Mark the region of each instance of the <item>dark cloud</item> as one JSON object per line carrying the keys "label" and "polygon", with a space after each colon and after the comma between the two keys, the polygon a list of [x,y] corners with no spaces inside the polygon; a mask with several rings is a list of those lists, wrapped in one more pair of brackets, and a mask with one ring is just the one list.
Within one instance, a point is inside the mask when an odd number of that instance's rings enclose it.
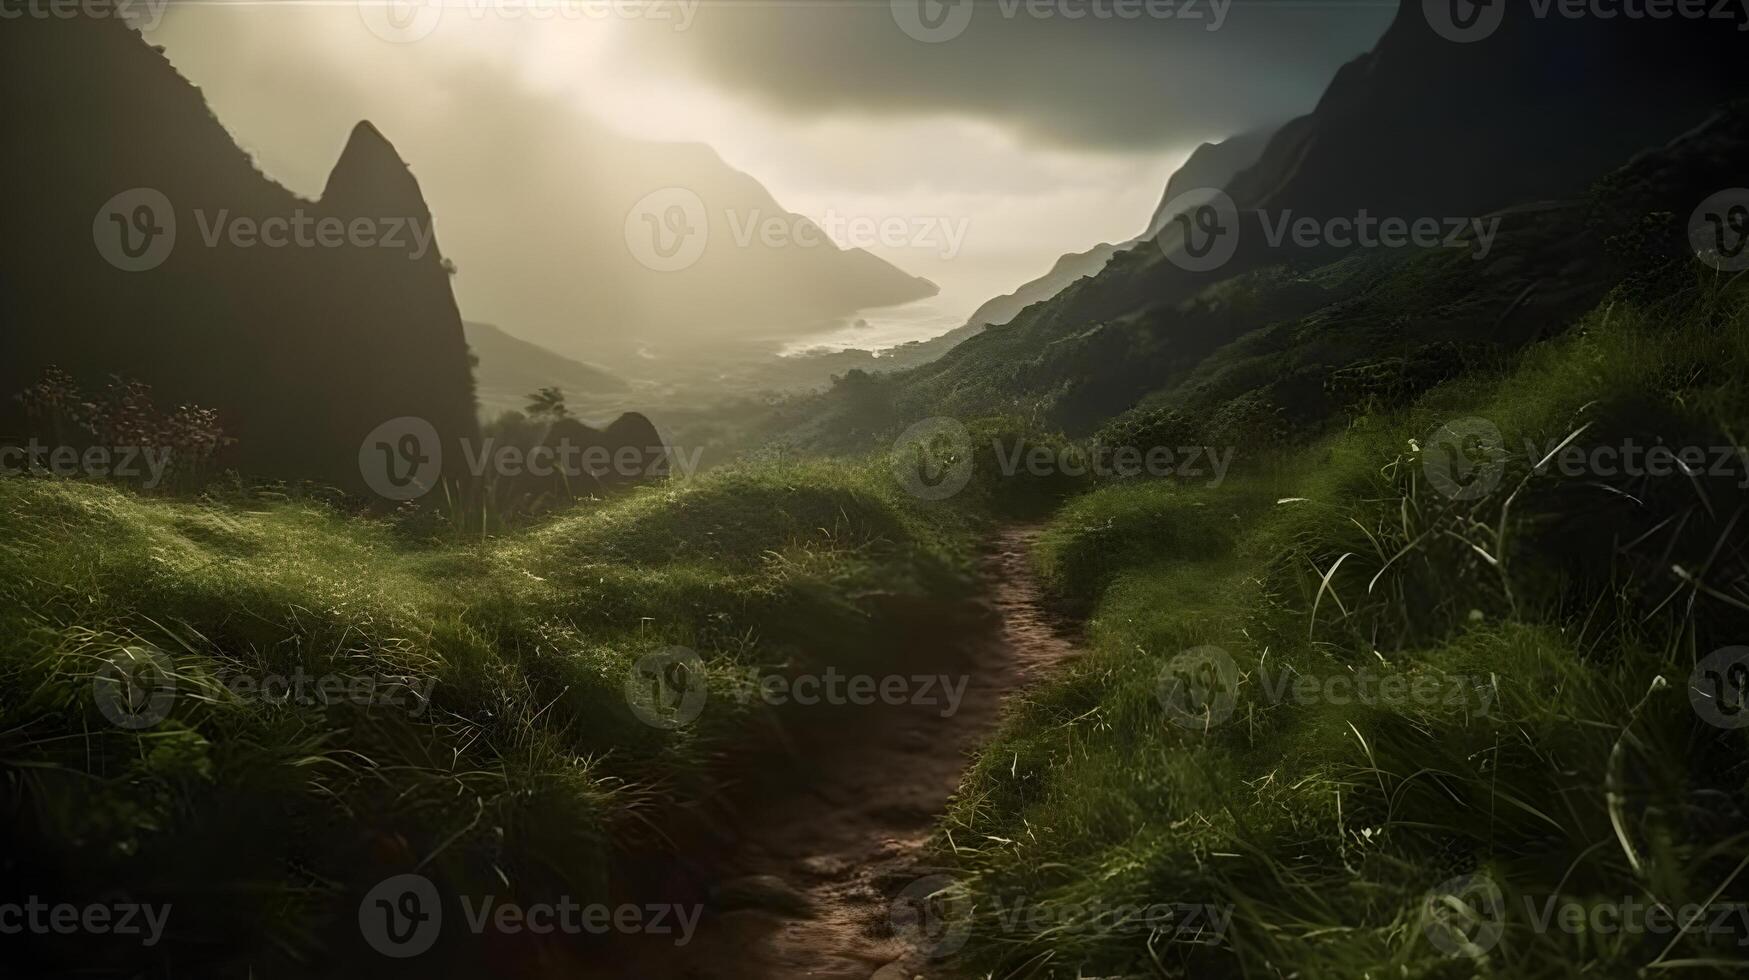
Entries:
{"label": "dark cloud", "polygon": [[[1181,145],[1188,134],[1203,135],[1280,121],[1310,109],[1339,66],[1371,47],[1396,13],[1395,0],[1232,0],[1217,30],[1212,0],[953,0],[945,7],[932,0],[704,0],[690,29],[679,33],[652,21],[637,30],[639,57],[697,75],[793,115],[946,113],[986,117],[1036,142],[1097,149],[1139,150]],[[961,32],[931,44],[909,35],[899,25],[924,4],[931,23],[953,23],[954,3],[974,4]],[[1149,16],[1149,10],[1175,9],[1185,16]],[[1120,7],[1141,14],[1128,19],[1112,16]],[[1085,12],[1078,20],[1062,16],[1073,9]]]}

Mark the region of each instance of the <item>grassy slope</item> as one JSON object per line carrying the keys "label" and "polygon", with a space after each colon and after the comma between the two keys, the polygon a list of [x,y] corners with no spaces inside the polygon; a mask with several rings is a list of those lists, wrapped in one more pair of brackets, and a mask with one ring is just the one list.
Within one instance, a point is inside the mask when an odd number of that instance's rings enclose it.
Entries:
{"label": "grassy slope", "polygon": [[[1742,959],[1741,936],[1706,938],[1533,931],[1523,901],[1655,899],[1677,906],[1749,893],[1743,735],[1703,725],[1688,701],[1688,678],[1697,658],[1749,635],[1749,578],[1737,519],[1749,501],[1741,459],[1730,477],[1602,478],[1533,471],[1524,439],[1545,447],[1589,423],[1575,444],[1741,445],[1749,419],[1749,307],[1708,292],[1648,309],[1609,301],[1570,334],[1535,347],[1511,373],[1448,382],[1403,409],[1355,419],[1347,431],[1286,455],[1216,490],[1156,484],[1113,487],[1076,500],[1051,525],[1040,567],[1066,606],[1091,611],[1089,657],[1025,704],[981,758],[946,826],[962,882],[977,911],[969,963],[994,976],[1322,976],[1621,975],[1651,962]],[[1448,956],[1427,939],[1425,897],[1454,876],[1485,874],[1507,897],[1505,939],[1479,960]],[[1508,455],[1499,487],[1476,500],[1457,501],[1430,486],[1422,448],[1445,421],[1482,416],[1502,430]],[[1234,713],[1225,722],[1177,725],[1165,709],[1175,657],[1214,644],[1236,662]],[[1283,675],[1350,676],[1359,670],[1442,684],[1431,701],[1399,696],[1362,704],[1271,702],[1265,686]],[[1213,903],[1235,911],[1223,943],[1088,920],[1087,909],[1156,903]],[[1044,926],[1003,921],[1016,900],[1050,911]]]}
{"label": "grassy slope", "polygon": [[[144,498],[100,485],[17,479],[0,483],[0,709],[0,757],[17,845],[7,859],[7,893],[112,893],[176,903],[165,963],[251,965],[259,976],[359,941],[352,917],[361,889],[420,864],[447,889],[605,899],[618,852],[649,845],[675,803],[708,795],[712,763],[764,723],[731,693],[730,665],[883,656],[870,616],[847,596],[870,592],[952,595],[964,589],[970,528],[951,510],[918,508],[881,470],[799,464],[741,469],[583,509],[526,532],[471,545],[413,540],[389,524],[344,516],[319,503],[235,498],[200,503]],[[699,723],[674,733],[640,723],[628,709],[622,685],[635,658],[669,643],[697,647],[712,667],[712,696]],[[168,720],[137,732],[112,726],[94,706],[93,677],[110,657],[149,645],[174,659],[178,693]],[[410,706],[289,704],[231,695],[221,684],[236,675],[289,674],[299,666],[310,675],[385,676]],[[89,967],[121,963],[129,951],[43,939],[34,953]]]}

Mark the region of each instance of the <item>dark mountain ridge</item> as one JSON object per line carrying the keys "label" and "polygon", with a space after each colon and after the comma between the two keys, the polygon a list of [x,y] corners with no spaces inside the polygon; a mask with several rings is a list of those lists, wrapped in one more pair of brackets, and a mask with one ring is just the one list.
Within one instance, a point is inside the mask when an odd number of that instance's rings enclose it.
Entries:
{"label": "dark mountain ridge", "polygon": [[[1734,68],[1749,51],[1749,37],[1728,20],[1536,19],[1515,7],[1492,37],[1470,43],[1453,43],[1432,30],[1419,3],[1406,3],[1374,50],[1341,69],[1314,111],[1277,131],[1256,163],[1226,183],[1241,229],[1232,258],[1205,272],[1171,261],[1157,240],[1116,254],[1101,272],[964,341],[936,361],[892,378],[880,399],[863,390],[826,399],[828,421],[793,419],[788,438],[846,448],[865,444],[911,419],[934,414],[1015,413],[1083,435],[1150,396],[1186,383],[1199,364],[1241,336],[1276,323],[1313,323],[1295,343],[1346,334],[1350,342],[1302,364],[1309,376],[1382,351],[1414,350],[1428,340],[1415,330],[1422,317],[1441,321],[1441,339],[1510,346],[1536,339],[1596,301],[1623,271],[1607,267],[1606,228],[1621,218],[1607,209],[1521,207],[1538,201],[1583,199],[1594,183],[1643,152],[1688,152],[1664,147],[1749,90]],[[1363,210],[1376,219],[1499,217],[1498,241],[1485,262],[1467,250],[1272,245],[1260,231],[1264,217],[1355,217]],[[1704,184],[1664,187],[1658,202],[1683,221],[1707,194],[1742,183],[1726,169]],[[1398,273],[1418,261],[1422,285],[1406,294]]]}
{"label": "dark mountain ridge", "polygon": [[1158,235],[1171,219],[1184,209],[1183,198],[1203,190],[1223,188],[1239,174],[1256,164],[1281,127],[1267,126],[1241,133],[1217,142],[1201,144],[1171,177],[1154,212],[1142,234],[1132,242],[1151,239]]}
{"label": "dark mountain ridge", "polygon": [[1007,323],[1029,305],[1050,299],[1073,282],[1098,274],[1114,255],[1158,235],[1168,221],[1196,199],[1194,192],[1201,188],[1218,188],[1256,161],[1275,129],[1265,128],[1237,135],[1221,141],[1201,144],[1171,176],[1152,217],[1140,235],[1122,243],[1101,243],[1086,251],[1062,255],[1045,275],[1026,283],[1015,290],[985,302],[969,317],[966,326],[949,335],[954,343],[987,325]]}
{"label": "dark mountain ridge", "polygon": [[1271,262],[1306,260],[1305,249],[1267,242],[1263,220],[1351,218],[1364,211],[1373,217],[1469,219],[1524,201],[1570,196],[1631,156],[1700,123],[1717,105],[1749,90],[1728,68],[1749,53],[1749,38],[1729,20],[1534,17],[1529,5],[1511,5],[1499,29],[1484,39],[1459,44],[1437,33],[1420,3],[1406,3],[1373,50],[1340,69],[1313,112],[1284,126],[1269,142],[1258,162],[1223,186],[1240,213],[1237,252],[1213,272],[1194,272],[1165,260],[1160,247],[1137,248],[1114,259],[1105,275],[1074,299],[1081,317],[1100,320],[1144,305],[1177,302],[1207,284]]}
{"label": "dark mountain ridge", "polygon": [[[111,374],[149,383],[160,406],[193,403],[215,410],[234,444],[220,461],[260,475],[361,486],[359,447],[376,426],[404,415],[426,420],[448,446],[443,457],[453,473],[463,457],[454,444],[476,432],[472,380],[460,317],[418,182],[390,144],[367,122],[355,128],[320,200],[304,201],[261,173],[213,115],[199,92],[133,30],[116,20],[22,19],[0,34],[0,75],[8,91],[34,93],[8,109],[12,151],[0,163],[13,194],[0,250],[0,314],[9,325],[0,342],[0,437],[22,438],[29,427],[13,395],[55,365],[92,387]],[[128,269],[140,242],[161,243],[162,255]]]}

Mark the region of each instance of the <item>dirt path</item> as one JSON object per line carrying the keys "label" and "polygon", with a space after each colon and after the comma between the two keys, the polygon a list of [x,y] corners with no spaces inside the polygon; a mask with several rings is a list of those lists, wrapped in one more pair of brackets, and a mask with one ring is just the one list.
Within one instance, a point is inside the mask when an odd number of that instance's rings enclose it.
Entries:
{"label": "dirt path", "polygon": [[892,933],[889,904],[896,893],[931,870],[923,866],[925,846],[976,747],[994,732],[1004,698],[1075,652],[1074,644],[1055,629],[1042,609],[1039,586],[1029,563],[1037,529],[1018,527],[1003,530],[982,558],[986,601],[978,627],[957,638],[916,636],[914,652],[904,658],[909,670],[949,675],[966,686],[956,712],[939,705],[841,705],[806,722],[794,733],[795,757],[785,761],[783,777],[740,805],[715,890],[696,936],[684,947],[646,942],[613,954],[616,976],[685,980],[916,980],[938,980],[939,970]]}

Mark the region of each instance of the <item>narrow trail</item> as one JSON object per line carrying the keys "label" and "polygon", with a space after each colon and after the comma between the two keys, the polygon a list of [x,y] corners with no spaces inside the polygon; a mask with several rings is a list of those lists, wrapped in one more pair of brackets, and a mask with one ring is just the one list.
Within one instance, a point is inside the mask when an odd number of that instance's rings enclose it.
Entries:
{"label": "narrow trail", "polygon": [[892,933],[889,902],[908,884],[936,870],[925,867],[926,844],[974,752],[996,729],[1005,698],[1078,650],[1047,617],[1030,557],[1039,529],[1010,526],[991,541],[981,563],[985,587],[976,627],[948,637],[919,635],[903,659],[907,670],[964,678],[964,694],[957,711],[947,712],[939,705],[837,706],[794,732],[795,756],[782,762],[786,771],[739,806],[717,887],[697,933],[686,946],[641,942],[612,950],[613,976],[671,980],[937,980],[945,974]]}

